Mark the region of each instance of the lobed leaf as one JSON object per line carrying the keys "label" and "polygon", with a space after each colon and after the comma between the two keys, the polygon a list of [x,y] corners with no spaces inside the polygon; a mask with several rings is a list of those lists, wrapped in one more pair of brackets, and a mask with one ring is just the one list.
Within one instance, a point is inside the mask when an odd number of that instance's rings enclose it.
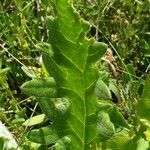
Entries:
{"label": "lobed leaf", "polygon": [[22,87],[21,87],[23,92],[31,96],[40,97],[46,97],[51,98],[56,97],[56,84],[53,78],[50,78],[46,79],[35,79],[27,82],[22,85]]}
{"label": "lobed leaf", "polygon": [[[53,139],[51,143],[55,141],[55,146],[59,144],[58,149],[67,149],[67,144],[63,141],[60,140],[69,135],[70,141],[71,139],[70,150],[85,150],[91,149],[91,146],[96,144],[96,143],[100,137],[97,126],[98,116],[97,117],[98,105],[97,98],[95,94],[95,85],[99,77],[99,73],[97,68],[95,64],[103,55],[106,52],[107,48],[106,44],[98,42],[93,39],[87,39],[85,35],[86,35],[88,31],[90,26],[87,22],[83,21],[75,10],[72,4],[69,0],[56,0],[55,3],[56,3],[57,17],[55,18],[50,18],[48,23],[49,29],[49,44],[43,43],[43,46],[41,43],[36,46],[43,51],[43,59],[44,65],[50,76],[54,78],[47,79],[41,80],[43,79],[37,80],[37,79],[28,82],[23,85],[23,91],[28,94],[32,96],[36,96],[44,113],[51,119],[52,119],[53,123],[51,126],[56,131],[60,141],[58,143]],[[40,131],[37,130],[28,135],[35,135],[40,136]],[[53,135],[50,139],[56,136],[51,129],[49,134]],[[37,141],[42,143],[42,139],[37,136]],[[107,96],[103,95],[106,97],[110,97],[110,94],[106,92]],[[108,125],[110,131],[113,127]],[[48,144],[47,139],[44,143]],[[32,140],[34,138],[29,138]]]}

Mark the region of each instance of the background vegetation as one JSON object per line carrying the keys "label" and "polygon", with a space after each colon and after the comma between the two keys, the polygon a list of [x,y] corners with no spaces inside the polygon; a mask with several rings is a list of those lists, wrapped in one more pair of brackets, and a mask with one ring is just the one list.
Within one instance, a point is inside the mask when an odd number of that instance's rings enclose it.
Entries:
{"label": "background vegetation", "polygon": [[[150,0],[90,0],[74,0],[74,5],[81,17],[90,22],[91,28],[88,34],[88,37],[93,37],[97,40],[108,44],[108,48],[107,53],[98,64],[99,66],[101,77],[104,82],[111,93],[111,98],[106,97],[106,99],[110,99],[117,107],[126,120],[129,126],[136,132],[139,124],[137,119],[135,106],[139,98],[141,98],[142,92],[144,88],[146,78],[149,73],[150,63],[149,59],[150,55],[150,32],[149,28],[150,21],[149,17],[150,11]],[[35,47],[35,45],[42,41],[47,42],[48,38],[48,28],[45,20],[51,16],[55,17],[56,13],[54,2],[53,0],[46,1],[36,0],[1,0],[0,5],[0,119],[10,130],[21,148],[26,149],[35,149],[35,145],[26,138],[25,134],[35,126],[24,126],[22,125],[26,120],[42,113],[38,104],[33,97],[28,97],[21,92],[20,88],[23,83],[29,80],[33,77],[38,77],[45,76],[46,72],[41,63],[41,54]],[[149,141],[150,129],[146,138],[144,132],[145,130],[141,132],[142,136]],[[39,127],[49,123],[45,120],[40,124],[35,125]],[[150,90],[150,86],[147,84],[147,91]],[[144,109],[142,105],[141,108],[136,109]],[[101,98],[105,100],[105,96]]]}

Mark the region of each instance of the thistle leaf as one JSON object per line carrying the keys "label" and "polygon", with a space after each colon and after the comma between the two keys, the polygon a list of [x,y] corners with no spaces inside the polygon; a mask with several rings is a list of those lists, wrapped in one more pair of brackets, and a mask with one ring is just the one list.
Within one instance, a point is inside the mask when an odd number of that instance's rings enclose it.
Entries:
{"label": "thistle leaf", "polygon": [[[98,115],[97,117],[98,105],[97,98],[94,91],[95,89],[95,85],[98,79],[99,75],[98,69],[95,64],[103,55],[106,51],[107,47],[105,43],[98,42],[93,39],[87,39],[86,35],[90,27],[90,26],[87,22],[83,21],[75,10],[70,1],[66,0],[56,0],[55,3],[56,3],[57,17],[49,20],[48,22],[49,30],[49,44],[38,45],[37,48],[42,50],[43,56],[42,55],[44,65],[50,76],[54,78],[53,82],[42,81],[30,81],[23,85],[23,91],[30,95],[36,96],[44,112],[54,123],[50,126],[57,131],[58,136],[60,140],[69,135],[70,141],[71,139],[70,150],[85,150],[91,149],[91,146],[96,144],[96,142],[99,138],[99,135],[97,127],[97,123]],[[56,142],[55,144],[61,149],[68,149],[67,144],[63,144],[64,142]],[[56,92],[56,84],[57,86],[57,95]],[[39,142],[41,142],[38,138]]]}

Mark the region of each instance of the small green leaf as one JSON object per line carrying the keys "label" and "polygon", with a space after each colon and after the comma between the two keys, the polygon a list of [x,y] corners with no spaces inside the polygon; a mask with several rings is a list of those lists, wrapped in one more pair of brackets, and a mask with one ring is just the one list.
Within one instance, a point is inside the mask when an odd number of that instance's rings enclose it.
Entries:
{"label": "small green leaf", "polygon": [[123,127],[128,128],[128,125],[125,119],[121,113],[119,111],[116,106],[110,103],[105,101],[106,102],[100,101],[99,104],[99,109],[100,111],[104,111],[109,114],[110,119],[111,121],[115,126],[116,127]]}
{"label": "small green leaf", "polygon": [[36,143],[38,143],[46,145],[53,144],[59,139],[57,133],[56,135],[56,131],[49,126],[45,127],[39,129],[35,129],[28,133],[27,138],[32,141]]}
{"label": "small green leaf", "polygon": [[96,82],[95,92],[99,99],[106,100],[111,99],[111,93],[107,85],[100,79]]}
{"label": "small green leaf", "polygon": [[26,120],[23,118],[18,118],[11,121],[13,122],[11,123],[16,124],[21,124]]}
{"label": "small green leaf", "polygon": [[115,128],[113,124],[110,120],[108,113],[104,112],[105,111],[100,111],[98,114],[98,131],[100,132],[100,136],[102,136],[102,138],[106,139],[111,137],[115,132]]}
{"label": "small green leaf", "polygon": [[45,114],[40,114],[42,115],[37,115],[33,117],[26,120],[22,125],[25,126],[33,126],[44,122],[45,118]]}
{"label": "small green leaf", "polygon": [[116,127],[124,127],[128,128],[129,127],[127,123],[127,122],[123,116],[119,111],[116,106],[113,106],[112,110],[109,112],[110,118],[113,123]]}
{"label": "small green leaf", "polygon": [[27,82],[23,84],[21,88],[22,88],[22,91],[26,94],[31,95],[29,96],[43,97],[47,97],[51,98],[56,97],[56,84],[53,78],[49,78],[45,79],[35,79]]}

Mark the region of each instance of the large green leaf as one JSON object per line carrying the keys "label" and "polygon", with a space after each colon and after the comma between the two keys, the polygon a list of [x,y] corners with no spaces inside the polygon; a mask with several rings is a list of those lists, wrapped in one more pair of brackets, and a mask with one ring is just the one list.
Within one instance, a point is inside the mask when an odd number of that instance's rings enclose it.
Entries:
{"label": "large green leaf", "polygon": [[[53,92],[51,91],[53,87],[51,84],[46,83],[46,79],[44,84],[38,81],[40,86],[33,85],[33,90],[31,80],[29,85],[26,83],[22,88],[27,94],[32,95],[38,97],[39,102],[42,106],[42,110],[51,110],[46,114],[50,119],[53,118],[53,124],[51,125],[57,132],[59,139],[61,139],[66,136],[69,136],[71,141],[70,148],[72,150],[86,150],[91,149],[92,145],[95,145],[100,137],[97,126],[97,118],[98,104],[96,96],[94,92],[96,83],[99,77],[98,70],[95,64],[104,54],[106,52],[107,46],[103,43],[97,42],[93,39],[87,39],[85,36],[89,29],[89,24],[81,19],[78,14],[72,6],[70,0],[56,0],[57,19],[51,18],[48,23],[49,27],[49,41],[50,45],[46,44],[38,44],[37,49],[43,49],[43,60],[45,67],[50,75],[54,78],[55,82],[56,82],[57,92],[53,89]],[[56,96],[60,100],[59,103],[63,106],[56,105],[55,100],[51,103],[51,101],[47,96],[51,98]],[[57,116],[58,117],[54,117],[56,112]],[[50,104],[56,107],[51,107]],[[46,99],[46,102],[43,100]]]}

